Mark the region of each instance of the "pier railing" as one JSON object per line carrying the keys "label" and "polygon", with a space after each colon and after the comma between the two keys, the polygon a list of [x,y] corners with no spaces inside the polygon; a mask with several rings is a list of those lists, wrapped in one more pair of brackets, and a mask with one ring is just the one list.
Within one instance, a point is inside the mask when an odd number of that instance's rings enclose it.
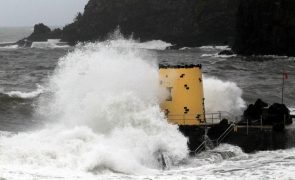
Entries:
{"label": "pier railing", "polygon": [[217,112],[211,112],[204,114],[184,114],[180,115],[178,114],[171,114],[167,115],[167,117],[170,121],[175,122],[177,122],[183,125],[188,125],[197,124],[205,126],[207,125],[207,126],[219,124],[222,120],[223,119],[227,119],[230,123],[234,122],[235,123],[240,120],[239,118],[228,112],[224,111],[219,111]]}

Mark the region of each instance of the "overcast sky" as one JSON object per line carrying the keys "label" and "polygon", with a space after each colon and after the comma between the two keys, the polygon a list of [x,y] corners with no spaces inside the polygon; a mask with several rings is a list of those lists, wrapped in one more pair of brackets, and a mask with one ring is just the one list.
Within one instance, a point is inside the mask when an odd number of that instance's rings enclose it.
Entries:
{"label": "overcast sky", "polygon": [[79,12],[83,12],[85,6],[88,0],[0,0],[0,26],[33,26],[34,24],[42,22],[47,25],[54,26],[62,26],[71,22],[75,16]]}

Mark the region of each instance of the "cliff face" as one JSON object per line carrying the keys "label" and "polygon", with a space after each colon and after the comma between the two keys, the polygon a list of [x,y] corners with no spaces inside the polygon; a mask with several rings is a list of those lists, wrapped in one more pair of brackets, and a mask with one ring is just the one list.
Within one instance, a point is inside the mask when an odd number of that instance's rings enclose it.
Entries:
{"label": "cliff face", "polygon": [[194,46],[210,44],[219,44],[231,42],[234,36],[235,28],[236,13],[238,8],[239,0],[147,0],[90,0],[85,8],[84,15],[80,14],[72,24],[66,26],[63,30],[63,39],[73,44],[79,41],[88,41],[101,40],[107,37],[118,25],[122,33],[127,36],[132,34],[134,38],[144,41],[148,40],[159,39],[173,43],[182,46]]}
{"label": "cliff face", "polygon": [[265,54],[288,55],[295,56],[295,0],[241,0],[237,20],[237,34],[234,49],[237,53],[245,55],[258,54]]}

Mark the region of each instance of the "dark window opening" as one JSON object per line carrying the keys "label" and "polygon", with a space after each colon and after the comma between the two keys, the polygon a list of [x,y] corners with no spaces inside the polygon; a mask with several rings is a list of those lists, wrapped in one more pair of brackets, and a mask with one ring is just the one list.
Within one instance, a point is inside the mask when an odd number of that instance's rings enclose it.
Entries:
{"label": "dark window opening", "polygon": [[172,87],[168,87],[166,88],[168,92],[169,93],[167,99],[166,97],[166,101],[172,101]]}

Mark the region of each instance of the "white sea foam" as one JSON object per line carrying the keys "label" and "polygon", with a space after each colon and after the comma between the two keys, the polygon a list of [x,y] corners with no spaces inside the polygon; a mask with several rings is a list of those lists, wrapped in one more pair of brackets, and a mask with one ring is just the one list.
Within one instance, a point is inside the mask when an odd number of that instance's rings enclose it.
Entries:
{"label": "white sea foam", "polygon": [[205,76],[203,81],[204,85],[205,101],[206,111],[209,112],[225,111],[237,116],[242,114],[242,111],[246,104],[244,100],[242,98],[242,90],[238,87],[236,83],[227,81],[223,81],[213,77],[207,77]]}
{"label": "white sea foam", "polygon": [[116,39],[103,42],[99,43],[99,44],[111,47],[124,48],[144,49],[155,50],[164,50],[169,47],[173,45],[172,44],[159,40],[155,40],[144,42],[138,42],[140,41],[130,39],[130,40],[125,39],[121,38],[123,39]]}
{"label": "white sea foam", "polygon": [[184,50],[182,51],[186,50],[189,50],[193,48],[190,47],[183,47],[178,50]]}
{"label": "white sea foam", "polygon": [[227,58],[236,57],[237,55],[236,54],[230,55],[220,55],[217,53],[213,53],[215,54],[203,54],[200,56],[204,57],[208,57],[223,58]]}
{"label": "white sea foam", "polygon": [[17,45],[9,45],[5,46],[0,46],[0,49],[17,49],[20,47]]}
{"label": "white sea foam", "polygon": [[[158,161],[162,154],[173,165],[187,157],[187,139],[178,131],[177,126],[168,123],[159,107],[161,92],[159,85],[157,61],[149,56],[147,51],[125,48],[116,48],[100,43],[96,44],[88,44],[75,50],[60,60],[54,75],[50,78],[49,89],[53,93],[51,99],[41,98],[38,114],[48,120],[50,125],[42,130],[14,135],[0,137],[0,171],[3,178],[13,179],[14,175],[9,169],[16,173],[24,174],[30,177],[65,177],[73,179],[77,175],[89,176],[111,171],[132,174],[150,173],[157,169],[161,169],[162,163]],[[69,177],[69,173],[74,176]]]}
{"label": "white sea foam", "polygon": [[201,48],[199,49],[208,50],[230,50],[232,49],[228,46],[202,46],[198,48]]}
{"label": "white sea foam", "polygon": [[4,94],[6,94],[11,97],[14,97],[26,99],[34,98],[45,92],[45,88],[39,85],[38,85],[37,89],[35,91],[27,92],[16,91],[4,92]]}
{"label": "white sea foam", "polygon": [[31,48],[46,49],[62,48],[67,48],[71,46],[67,45],[67,43],[61,42],[60,43],[60,39],[48,39],[47,41],[41,42],[33,42],[31,46]]}

